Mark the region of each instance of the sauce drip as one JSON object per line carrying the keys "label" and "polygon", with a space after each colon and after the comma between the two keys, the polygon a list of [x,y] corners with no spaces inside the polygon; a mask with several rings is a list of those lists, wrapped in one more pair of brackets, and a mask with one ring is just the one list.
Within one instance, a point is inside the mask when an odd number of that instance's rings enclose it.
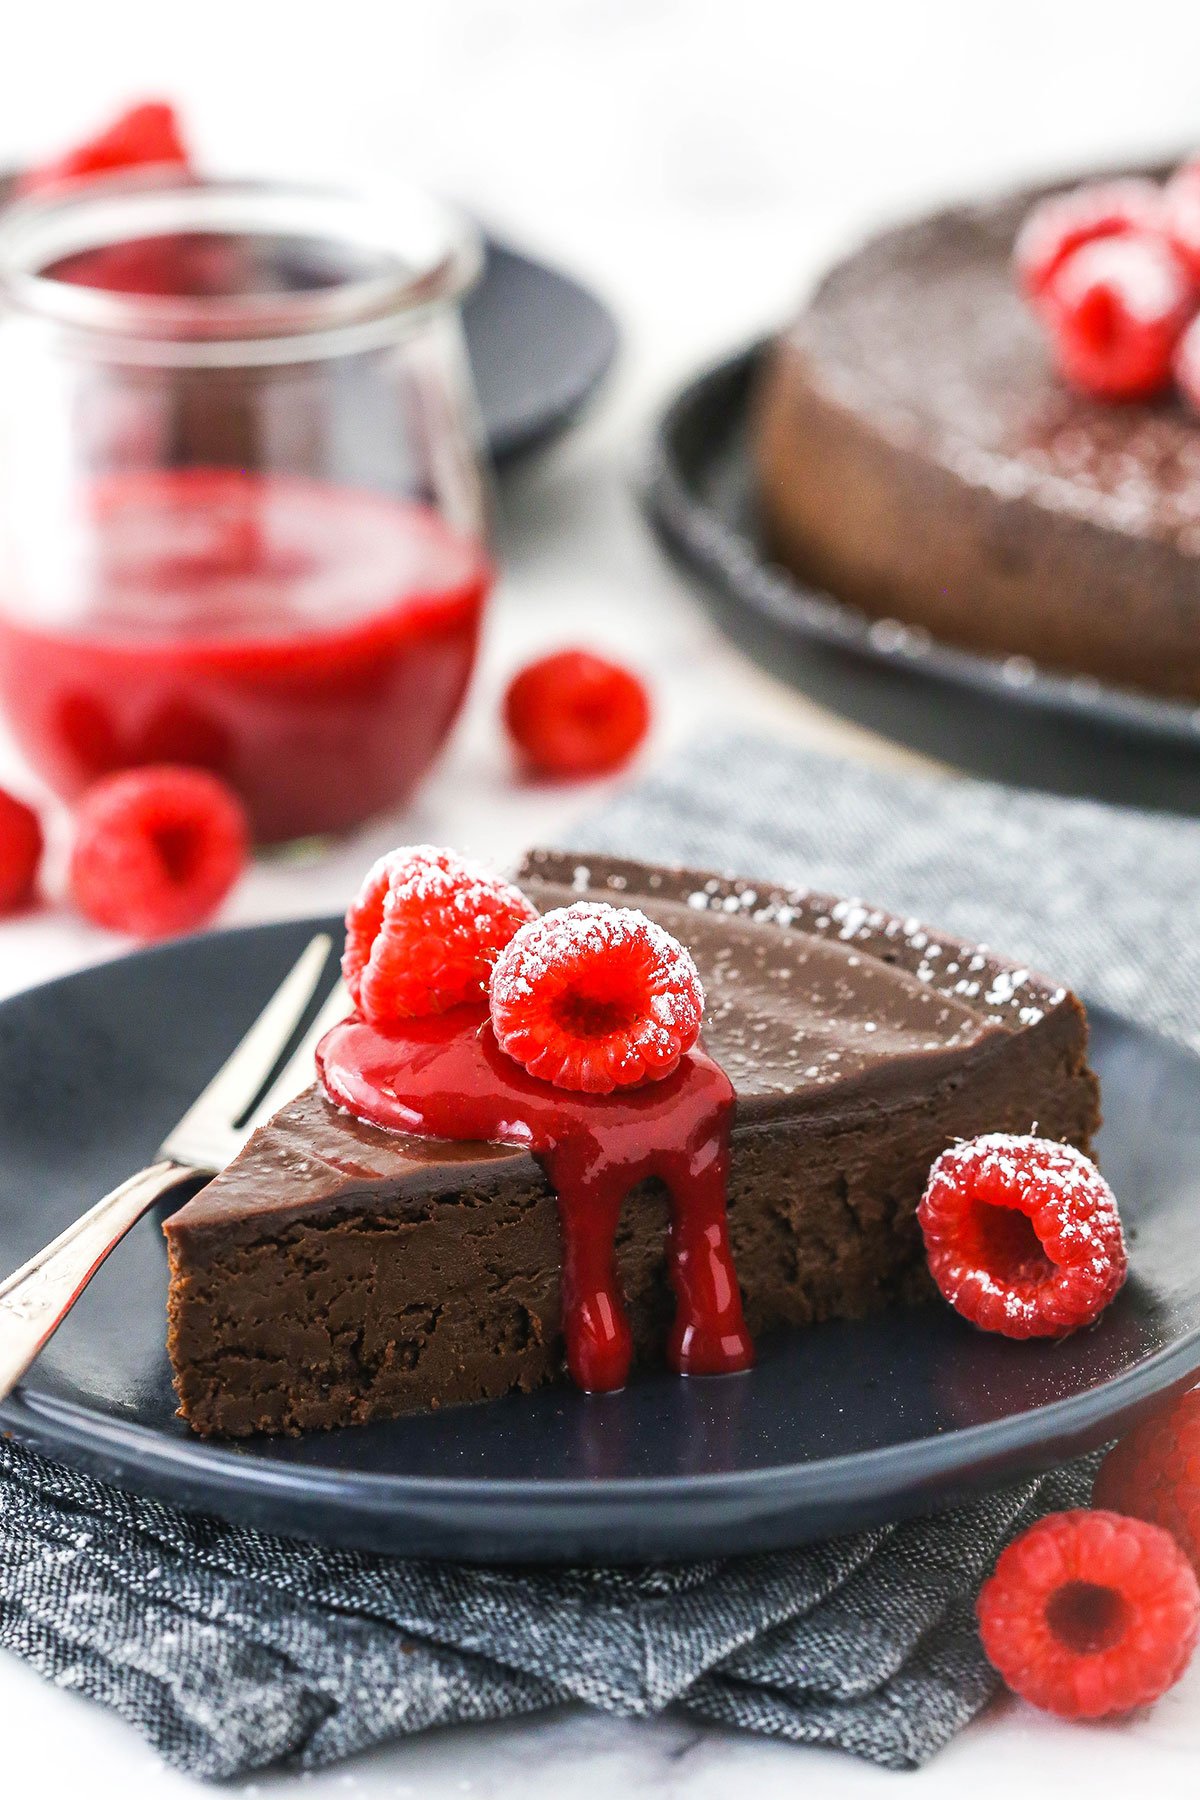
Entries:
{"label": "sauce drip", "polygon": [[601,1097],[562,1090],[530,1075],[498,1048],[485,1008],[469,1006],[383,1030],[356,1017],[334,1028],[318,1047],[316,1067],[333,1103],[370,1124],[419,1135],[507,1144],[529,1150],[543,1167],[557,1197],[562,1237],[562,1303],[568,1367],[577,1385],[589,1391],[611,1391],[624,1385],[633,1355],[631,1334],[621,1297],[615,1259],[615,1237],[622,1203],[632,1187],[652,1175],[662,1179],[671,1199],[666,1255],[677,1308],[667,1347],[668,1362],[681,1374],[698,1375],[743,1371],[754,1362],[727,1234],[726,1199],[734,1089],[721,1067],[698,1049],[687,1054],[671,1077]]}

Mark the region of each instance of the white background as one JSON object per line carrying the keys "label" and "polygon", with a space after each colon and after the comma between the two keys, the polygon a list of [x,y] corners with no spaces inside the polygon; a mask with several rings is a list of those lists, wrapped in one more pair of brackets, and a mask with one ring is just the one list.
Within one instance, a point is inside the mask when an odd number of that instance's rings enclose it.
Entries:
{"label": "white background", "polygon": [[[6,9],[0,53],[0,167],[54,153],[128,101],[159,91],[180,103],[202,162],[212,170],[420,180],[459,198],[516,239],[577,269],[606,296],[623,320],[624,353],[603,398],[566,444],[507,483],[502,498],[503,573],[481,678],[450,754],[414,809],[306,870],[258,867],[228,909],[232,920],[308,912],[344,901],[369,854],[403,837],[431,837],[505,858],[600,796],[597,789],[549,792],[515,786],[494,720],[501,681],[526,653],[571,639],[609,646],[643,665],[656,685],[660,723],[647,759],[714,718],[746,719],[850,755],[898,754],[757,673],[723,645],[649,542],[628,494],[640,433],[670,386],[697,364],[781,319],[819,266],[879,220],[930,201],[1098,161],[1113,163],[1200,141],[1200,11],[1193,2],[825,0],[297,0],[106,0]],[[844,1758],[669,1724],[642,1727],[568,1713],[535,1724],[431,1735],[304,1781],[311,1794],[520,1796],[533,1786],[589,1796],[628,1791],[711,1800],[810,1793],[998,1796],[1079,1788],[1101,1793],[1194,1794],[1200,1733],[1200,1667],[1150,1717],[1124,1727],[1062,1728],[1012,1702],[972,1728],[920,1776],[885,1775]],[[9,1795],[180,1796],[194,1785],[164,1770],[126,1727],[0,1657],[0,1783]],[[0,927],[0,992],[123,948],[51,908]],[[36,790],[0,738],[0,778]],[[296,1778],[264,1777],[251,1787],[277,1793]]]}

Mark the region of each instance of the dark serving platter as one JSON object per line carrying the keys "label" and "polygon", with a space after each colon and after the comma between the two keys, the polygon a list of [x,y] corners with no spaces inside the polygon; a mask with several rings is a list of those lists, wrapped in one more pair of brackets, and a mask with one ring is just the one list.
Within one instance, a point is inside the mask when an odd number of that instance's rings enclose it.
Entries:
{"label": "dark serving platter", "polygon": [[811,590],[770,560],[761,542],[748,449],[749,402],[766,346],[756,345],[699,374],[668,405],[652,441],[642,492],[648,515],[667,549],[703,582],[702,590],[725,630],[775,673],[786,675],[834,709],[927,754],[982,775],[1023,785],[1187,812],[1200,812],[1200,708],[1036,667],[1024,658],[997,659],[953,647],[913,628],[871,618],[826,593]]}
{"label": "dark serving platter", "polygon": [[494,462],[503,465],[549,442],[568,426],[603,379],[615,355],[618,339],[614,318],[601,301],[571,277],[503,243],[487,239],[483,275],[464,305],[464,326],[487,442]]}
{"label": "dark serving platter", "polygon": [[[534,1394],[325,1434],[224,1444],[196,1439],[176,1417],[164,1343],[167,1270],[159,1219],[146,1218],[109,1259],[19,1389],[0,1409],[0,1426],[24,1443],[130,1489],[278,1532],[387,1551],[495,1561],[578,1559],[609,1562],[741,1552],[782,1546],[942,1505],[980,1485],[1047,1465],[1110,1438],[1157,1395],[1185,1382],[1200,1365],[1200,1057],[1099,1008],[1093,1013],[1095,1059],[1104,1087],[1103,1164],[1122,1202],[1131,1241],[1132,1277],[1098,1326],[1060,1344],[1017,1344],[979,1334],[938,1304],[859,1323],[832,1324],[766,1339],[752,1374],[685,1382],[661,1367],[643,1370],[620,1395],[586,1397],[563,1382]],[[255,1016],[313,931],[312,923],[294,922],[183,940],[30,990],[0,1005],[0,1273],[16,1266],[117,1181],[142,1164]]]}

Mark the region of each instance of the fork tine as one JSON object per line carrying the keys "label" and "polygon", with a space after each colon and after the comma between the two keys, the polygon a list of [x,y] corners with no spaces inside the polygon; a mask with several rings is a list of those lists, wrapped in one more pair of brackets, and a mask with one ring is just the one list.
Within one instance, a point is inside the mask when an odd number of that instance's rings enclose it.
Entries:
{"label": "fork tine", "polygon": [[243,1134],[247,1137],[285,1104],[296,1097],[314,1078],[314,1053],[319,1040],[352,1011],[352,1002],[344,984],[339,980],[324,1003],[312,1025],[279,1075],[245,1125]]}
{"label": "fork tine", "polygon": [[321,932],[313,937],[287,976],[224,1065],[168,1135],[163,1148],[170,1154],[172,1145],[194,1133],[229,1132],[268,1074],[311,1000],[326,964],[333,940]]}

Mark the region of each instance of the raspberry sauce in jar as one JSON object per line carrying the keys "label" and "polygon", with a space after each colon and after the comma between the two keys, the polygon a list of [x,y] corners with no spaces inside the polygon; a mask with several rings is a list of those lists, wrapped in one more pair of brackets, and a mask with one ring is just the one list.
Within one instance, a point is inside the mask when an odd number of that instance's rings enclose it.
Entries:
{"label": "raspberry sauce in jar", "polygon": [[0,277],[8,304],[0,339],[0,702],[32,766],[68,799],[101,774],[147,762],[179,762],[211,768],[241,792],[260,841],[338,833],[405,801],[445,740],[469,682],[490,578],[483,488],[456,305],[479,260],[471,234],[432,201],[400,195],[384,210],[339,194],[158,176],[99,183],[12,209],[0,230]]}

